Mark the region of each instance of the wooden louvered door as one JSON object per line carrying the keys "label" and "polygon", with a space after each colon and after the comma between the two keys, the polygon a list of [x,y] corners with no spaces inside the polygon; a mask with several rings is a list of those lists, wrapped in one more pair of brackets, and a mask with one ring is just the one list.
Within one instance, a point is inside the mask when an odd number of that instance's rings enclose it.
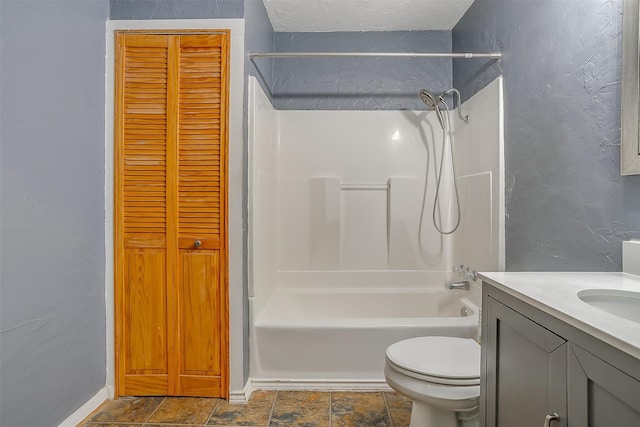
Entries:
{"label": "wooden louvered door", "polygon": [[226,222],[226,192],[228,32],[211,34],[155,34],[121,33],[117,35],[115,157],[116,195],[116,253],[115,264],[117,395],[164,395],[228,397],[228,344]]}
{"label": "wooden louvered door", "polygon": [[181,390],[181,395],[207,395],[206,390],[221,389],[222,370],[222,357],[226,352],[226,340],[210,338],[215,337],[222,338],[226,336],[226,316],[222,319],[219,314],[222,299],[227,300],[218,287],[202,286],[202,283],[220,283],[227,280],[221,277],[223,261],[225,235],[224,230],[225,168],[223,140],[220,135],[226,135],[226,122],[223,118],[226,104],[226,38],[220,35],[210,36],[193,35],[179,37],[179,54],[178,153],[177,157],[178,183],[178,272],[180,287],[181,354],[179,370]]}

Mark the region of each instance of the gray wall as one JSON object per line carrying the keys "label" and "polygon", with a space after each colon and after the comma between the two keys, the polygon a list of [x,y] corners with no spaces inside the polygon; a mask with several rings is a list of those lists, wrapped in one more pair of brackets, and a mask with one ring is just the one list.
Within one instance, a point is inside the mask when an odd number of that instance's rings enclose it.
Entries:
{"label": "gray wall", "polygon": [[[275,35],[262,0],[245,0],[245,50],[248,52],[272,52],[275,48]],[[255,76],[269,97],[271,94],[271,88],[273,80],[273,60],[269,59],[256,59],[254,62],[249,59],[247,54],[245,65],[245,74]]]}
{"label": "gray wall", "polygon": [[[417,95],[420,89],[425,88],[435,92],[441,92],[452,87],[452,61],[448,59],[366,58],[315,58],[311,59],[280,59],[275,61],[273,77],[273,94],[274,104],[277,109],[368,110],[423,109],[423,105]],[[276,33],[275,47],[278,52],[301,51],[426,52],[451,52],[451,31],[405,31],[398,32]]]}
{"label": "gray wall", "polygon": [[104,26],[108,13],[108,0],[79,1],[69,0],[1,0],[0,5],[1,72],[0,81],[0,235],[0,295],[0,425],[8,427],[49,427],[57,425],[76,410],[105,385],[105,284],[104,145]]}
{"label": "gray wall", "polygon": [[504,51],[505,57],[501,64],[490,66],[474,61],[457,61],[454,65],[454,82],[468,98],[503,69],[505,88],[506,188],[506,261],[508,270],[538,270],[621,271],[621,241],[640,237],[640,176],[621,178],[619,165],[620,153],[621,0],[549,0],[521,1],[477,0],[453,31],[453,51]]}
{"label": "gray wall", "polygon": [[171,19],[242,18],[243,14],[244,0],[110,0],[110,19],[115,20],[148,19]]}
{"label": "gray wall", "polygon": [[[269,52],[274,50],[274,32],[262,0],[245,0],[245,52]],[[243,363],[245,383],[250,375],[250,347],[249,336],[250,326],[248,288],[248,166],[243,169],[243,228],[244,232],[243,261],[244,266],[243,289],[244,346],[245,350]],[[269,95],[272,82],[272,60],[260,60],[261,69],[257,69],[246,55],[245,60],[245,90],[243,104],[243,164],[248,165],[248,97],[247,88],[249,74],[255,76],[265,91]]]}

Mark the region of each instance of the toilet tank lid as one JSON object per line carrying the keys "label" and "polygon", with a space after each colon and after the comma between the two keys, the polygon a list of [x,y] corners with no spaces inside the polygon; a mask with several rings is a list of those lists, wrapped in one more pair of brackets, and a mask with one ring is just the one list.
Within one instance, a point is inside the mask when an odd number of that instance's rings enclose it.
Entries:
{"label": "toilet tank lid", "polygon": [[480,345],[472,339],[452,337],[437,337],[422,337],[409,339],[398,342],[388,347],[386,354],[388,361],[401,368],[420,374],[436,377],[456,379],[471,378],[480,378]]}

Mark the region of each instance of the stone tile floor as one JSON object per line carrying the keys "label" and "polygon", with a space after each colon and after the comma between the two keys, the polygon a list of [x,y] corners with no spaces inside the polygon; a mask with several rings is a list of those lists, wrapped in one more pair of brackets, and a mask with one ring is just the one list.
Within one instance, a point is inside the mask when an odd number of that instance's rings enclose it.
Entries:
{"label": "stone tile floor", "polygon": [[84,427],[185,427],[224,426],[228,427],[243,426],[354,427],[409,427],[411,400],[392,392],[321,392],[299,391],[255,391],[246,405],[230,405],[225,400],[210,398],[148,397],[144,398],[124,398],[109,402],[79,426]]}

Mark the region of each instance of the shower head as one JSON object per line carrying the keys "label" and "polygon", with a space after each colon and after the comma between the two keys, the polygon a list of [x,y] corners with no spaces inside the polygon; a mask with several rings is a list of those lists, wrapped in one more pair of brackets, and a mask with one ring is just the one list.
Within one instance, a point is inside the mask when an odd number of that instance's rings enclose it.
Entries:
{"label": "shower head", "polygon": [[421,89],[419,93],[421,99],[427,106],[430,110],[435,110],[438,120],[440,124],[443,129],[445,128],[444,119],[441,111],[439,107],[439,103],[444,101],[441,95],[437,97],[433,94],[425,89]]}
{"label": "shower head", "polygon": [[439,100],[435,95],[428,91],[424,89],[419,92],[419,95],[421,99],[430,109],[435,110],[438,108],[438,104]]}

